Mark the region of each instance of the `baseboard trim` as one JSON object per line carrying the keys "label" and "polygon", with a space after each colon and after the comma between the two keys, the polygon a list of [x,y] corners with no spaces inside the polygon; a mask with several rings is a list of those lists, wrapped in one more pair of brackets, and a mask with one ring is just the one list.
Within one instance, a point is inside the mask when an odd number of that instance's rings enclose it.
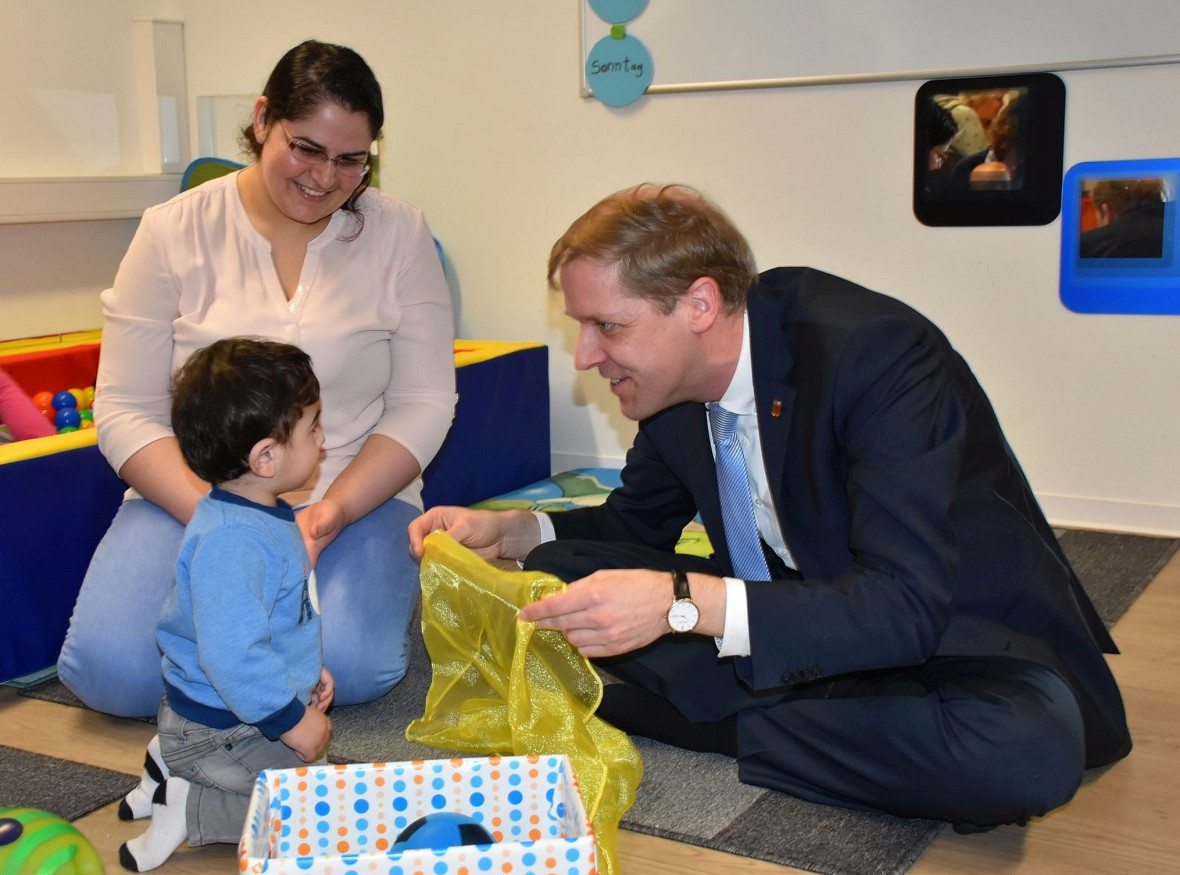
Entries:
{"label": "baseboard trim", "polygon": [[1037,496],[1046,515],[1053,526],[1180,538],[1180,506],[1053,494],[1045,494]]}

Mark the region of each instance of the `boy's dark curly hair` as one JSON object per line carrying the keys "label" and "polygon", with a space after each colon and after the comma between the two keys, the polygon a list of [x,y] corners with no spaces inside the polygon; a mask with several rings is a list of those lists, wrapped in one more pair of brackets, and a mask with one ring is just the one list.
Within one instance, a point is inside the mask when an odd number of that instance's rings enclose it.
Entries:
{"label": "boy's dark curly hair", "polygon": [[297,347],[284,343],[244,337],[222,339],[194,353],[176,373],[172,381],[172,427],[186,462],[198,476],[214,485],[236,479],[249,470],[249,452],[256,443],[269,437],[286,444],[304,409],[319,400],[320,388],[308,355]]}

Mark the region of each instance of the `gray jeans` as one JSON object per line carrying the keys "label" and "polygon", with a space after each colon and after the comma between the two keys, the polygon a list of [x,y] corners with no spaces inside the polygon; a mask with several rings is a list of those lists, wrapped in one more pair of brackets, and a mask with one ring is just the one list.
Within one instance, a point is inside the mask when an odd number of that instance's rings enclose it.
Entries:
{"label": "gray jeans", "polygon": [[191,782],[186,811],[189,846],[196,846],[213,843],[237,843],[241,836],[256,776],[264,769],[290,768],[307,765],[293,751],[280,741],[270,741],[254,726],[242,724],[224,730],[214,729],[181,717],[172,710],[165,699],[161,703],[158,714],[158,733],[162,756],[171,774]]}

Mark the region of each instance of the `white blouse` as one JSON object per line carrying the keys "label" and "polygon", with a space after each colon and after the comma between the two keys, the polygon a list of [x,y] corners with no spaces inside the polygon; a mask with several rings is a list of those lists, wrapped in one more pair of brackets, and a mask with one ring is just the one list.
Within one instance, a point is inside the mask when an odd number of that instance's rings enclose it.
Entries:
{"label": "white blouse", "polygon": [[[201,185],[145,212],[112,286],[102,294],[104,326],[94,409],[100,449],[117,472],[136,451],[170,434],[170,377],[192,352],[222,337],[244,335],[288,342],[308,352],[321,386],[326,458],[303,491],[288,498],[295,504],[318,500],[373,432],[404,445],[424,469],[438,450],[450,426],[455,406],[452,305],[439,258],[422,212],[398,198],[370,189],[358,201],[366,220],[358,237],[356,218],[338,209],[323,232],[308,245],[297,290],[287,302],[272,261],[270,244],[252,227],[239,196],[236,172]],[[420,477],[398,496],[421,508]]]}

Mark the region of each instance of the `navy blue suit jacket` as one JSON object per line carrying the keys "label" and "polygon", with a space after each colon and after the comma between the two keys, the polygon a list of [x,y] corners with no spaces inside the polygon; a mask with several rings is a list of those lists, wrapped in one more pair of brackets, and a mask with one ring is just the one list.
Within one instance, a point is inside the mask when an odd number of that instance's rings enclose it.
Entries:
{"label": "navy blue suit jacket", "polygon": [[[1087,766],[1110,762],[1130,749],[1121,697],[1102,654],[1116,649],[1064,556],[1000,428],[990,403],[969,368],[937,327],[907,305],[834,276],[807,268],[779,268],[763,274],[748,303],[755,396],[764,462],[780,525],[802,580],[747,581],[752,656],[733,661],[737,676],[750,691],[767,692],[817,678],[925,663],[936,655],[1014,656],[1050,666],[1066,677],[1079,701],[1087,731]],[[731,574],[704,406],[684,402],[642,421],[622,474],[622,484],[602,506],[552,515],[557,537],[623,541],[672,550],[684,526],[699,512],[721,568]]]}

